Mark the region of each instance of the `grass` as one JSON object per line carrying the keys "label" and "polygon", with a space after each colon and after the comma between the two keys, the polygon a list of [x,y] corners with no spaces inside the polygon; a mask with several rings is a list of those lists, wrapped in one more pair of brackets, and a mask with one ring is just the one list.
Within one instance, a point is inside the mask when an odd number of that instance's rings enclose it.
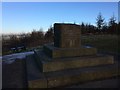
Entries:
{"label": "grass", "polygon": [[82,45],[90,45],[96,47],[98,50],[99,51],[116,52],[119,52],[120,54],[120,48],[118,48],[118,40],[119,40],[117,35],[90,35],[86,36],[83,36],[81,37],[82,39],[81,43],[82,41]]}

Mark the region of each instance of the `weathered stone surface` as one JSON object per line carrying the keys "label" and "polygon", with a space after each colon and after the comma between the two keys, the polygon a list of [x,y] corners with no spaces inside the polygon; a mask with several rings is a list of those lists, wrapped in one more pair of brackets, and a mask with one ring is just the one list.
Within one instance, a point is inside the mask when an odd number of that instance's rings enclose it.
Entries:
{"label": "weathered stone surface", "polygon": [[29,88],[47,88],[47,80],[44,75],[44,74],[41,73],[34,60],[35,59],[33,55],[30,55],[26,57],[26,67],[27,71],[26,69],[27,73],[28,87]]}
{"label": "weathered stone surface", "polygon": [[43,67],[39,69],[43,72],[45,72],[58,71],[67,69],[80,68],[94,66],[96,66],[110,64],[114,64],[114,61],[113,56],[105,55],[88,56],[84,57],[79,57],[63,58],[56,58],[54,59],[50,58],[47,56],[41,51],[35,51],[35,54],[37,62],[39,65],[40,66],[41,66]]}
{"label": "weathered stone surface", "polygon": [[47,80],[45,80],[39,79],[41,80],[38,79],[36,80],[34,80],[28,81],[28,88],[47,88]]}
{"label": "weathered stone surface", "polygon": [[57,23],[55,23],[54,26],[54,37],[55,35],[54,41],[54,45],[55,47],[64,48],[74,48],[77,47],[75,48],[80,47],[81,43],[80,36],[81,33],[80,26],[81,25],[71,24]]}
{"label": "weathered stone surface", "polygon": [[33,55],[29,56],[28,55],[26,62],[27,67],[28,83],[28,88],[47,88],[58,87],[71,85],[80,83],[89,81],[93,80],[97,80],[102,79],[113,77],[119,75],[120,75],[120,73],[118,73],[118,70],[117,63],[110,65],[104,65],[92,67],[80,68],[64,70],[61,71],[47,72],[44,73],[40,72],[37,66],[34,61],[35,58],[34,58]]}
{"label": "weathered stone surface", "polygon": [[71,85],[83,82],[94,80],[109,78],[115,76],[119,75],[117,74],[117,70],[116,66],[112,65],[107,65],[105,66],[93,67],[78,69],[69,70],[61,71],[46,73],[45,75],[48,80],[48,86],[49,88],[54,87],[58,87],[62,86]]}
{"label": "weathered stone surface", "polygon": [[84,46],[77,48],[68,48],[70,49],[66,48],[59,48],[55,47],[51,44],[46,44],[48,45],[44,45],[44,52],[49,56],[52,58],[68,57],[81,56],[92,55],[96,55],[97,53],[97,49],[92,47],[84,47]]}
{"label": "weathered stone surface", "polygon": [[61,24],[57,23],[55,24],[54,25],[54,34],[55,36],[54,45],[44,45],[44,48],[37,51],[35,49],[34,54],[35,55],[28,56],[26,61],[28,85],[29,88],[43,88],[58,87],[67,85],[76,84],[81,82],[85,82],[87,81],[100,79],[107,78],[111,77],[116,76],[120,73],[117,68],[118,68],[116,62],[115,60],[114,62],[114,57],[109,55],[105,55],[97,54],[97,52],[96,48],[89,47],[85,47],[81,46],[80,34],[81,32],[80,27],[79,25],[71,24]]}
{"label": "weathered stone surface", "polygon": [[91,81],[83,83],[72,85],[64,87],[62,88],[85,88],[89,89],[90,88],[95,88],[93,89],[98,88],[107,88],[105,89],[109,88],[113,88],[111,89],[115,88],[119,88],[119,82],[117,81],[120,81],[120,78],[118,77],[114,77],[112,78],[102,79],[98,80],[94,81],[96,80],[92,81]]}

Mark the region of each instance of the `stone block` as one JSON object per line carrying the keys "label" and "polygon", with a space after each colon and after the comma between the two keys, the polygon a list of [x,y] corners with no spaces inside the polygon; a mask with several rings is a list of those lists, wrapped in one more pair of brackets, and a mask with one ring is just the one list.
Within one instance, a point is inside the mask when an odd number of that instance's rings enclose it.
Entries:
{"label": "stone block", "polygon": [[28,81],[28,88],[47,88],[47,80],[45,80],[39,79],[41,80],[38,79],[34,80]]}
{"label": "stone block", "polygon": [[120,76],[120,72],[119,74],[118,71],[117,63],[106,65],[100,65],[92,67],[88,67],[72,69],[65,70],[65,69],[60,71],[46,72],[43,73],[41,72],[40,71],[35,63],[35,57],[33,55],[27,56],[26,64],[27,66],[27,71],[28,88],[49,88],[65,86],[83,83],[84,82],[88,82],[88,81],[104,79],[118,76],[118,73]]}
{"label": "stone block", "polygon": [[96,55],[97,51],[97,49],[92,47],[87,47],[83,46],[78,48],[59,48],[55,47],[51,44],[47,44],[43,46],[45,47],[43,48],[45,53],[52,58],[56,58],[69,57],[81,56],[92,55]]}
{"label": "stone block", "polygon": [[56,58],[54,59],[50,58],[47,56],[41,51],[35,51],[35,57],[38,59],[36,59],[38,64],[40,64],[38,65],[42,67],[40,68],[41,72],[46,72],[57,71],[69,69],[78,68],[88,67],[92,66],[96,66],[110,64],[114,64],[114,61],[113,56],[105,55],[88,56],[84,57],[79,57],[63,58]]}
{"label": "stone block", "polygon": [[58,23],[55,23],[54,26],[54,37],[55,35],[54,41],[54,45],[55,47],[64,48],[75,48],[76,46],[76,48],[81,46],[81,42],[80,35],[81,34],[80,25],[72,24],[64,24],[60,23],[62,24]]}
{"label": "stone block", "polygon": [[47,88],[47,80],[44,75],[45,74],[42,74],[37,66],[36,62],[33,60],[35,59],[33,55],[30,55],[26,57],[26,66],[27,78],[28,84],[28,88]]}
{"label": "stone block", "polygon": [[118,75],[117,72],[117,68],[113,65],[107,65],[105,66],[93,67],[87,68],[77,69],[61,71],[53,72],[45,73],[45,75],[48,81],[48,86],[49,88],[56,87],[71,85],[81,83],[90,81],[94,80],[98,80],[108,78],[114,77]]}

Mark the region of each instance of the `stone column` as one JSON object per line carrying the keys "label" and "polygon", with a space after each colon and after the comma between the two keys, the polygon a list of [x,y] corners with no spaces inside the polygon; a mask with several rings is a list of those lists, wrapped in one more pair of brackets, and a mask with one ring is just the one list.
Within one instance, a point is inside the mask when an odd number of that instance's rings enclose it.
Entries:
{"label": "stone column", "polygon": [[80,38],[81,34],[80,25],[72,24],[65,24],[59,23],[61,24],[55,23],[54,26],[54,34],[55,36],[54,41],[54,45],[55,47],[64,48],[79,48],[81,45],[81,39]]}

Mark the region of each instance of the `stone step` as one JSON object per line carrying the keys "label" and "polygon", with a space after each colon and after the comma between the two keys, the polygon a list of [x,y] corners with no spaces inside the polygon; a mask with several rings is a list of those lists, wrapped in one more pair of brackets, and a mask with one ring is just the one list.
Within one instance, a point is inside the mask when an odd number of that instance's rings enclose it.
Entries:
{"label": "stone step", "polygon": [[61,88],[107,88],[105,89],[110,88],[119,88],[119,85],[120,77],[116,77],[118,76],[110,78],[105,79],[101,80],[103,79],[99,80],[91,81],[87,82],[74,85],[66,86]]}
{"label": "stone step", "polygon": [[46,46],[45,44],[43,48],[44,50],[44,51],[49,57],[54,58],[67,57],[81,56],[92,55],[96,55],[97,53],[97,49],[93,47],[83,46],[82,46],[78,48],[62,48],[54,47],[54,45],[52,44],[46,44]]}
{"label": "stone step", "polygon": [[103,79],[117,76],[118,74],[118,70],[116,66],[110,65],[105,65],[107,66],[102,66],[92,67],[79,69],[67,70],[63,71],[51,72],[45,74],[45,75],[47,79],[48,87],[58,87],[62,86],[71,85],[79,83],[81,83],[89,81]]}
{"label": "stone step", "polygon": [[63,58],[57,58],[53,59],[47,56],[41,51],[35,51],[35,55],[36,59],[35,60],[39,66],[39,68],[41,71],[42,72],[47,72],[56,71],[75,68],[80,68],[87,67],[96,66],[110,64],[114,64],[114,57],[109,55],[100,55],[99,53],[99,55],[80,57]]}
{"label": "stone step", "polygon": [[46,72],[44,73],[40,72],[40,71],[37,66],[34,60],[34,56],[30,55],[32,56],[27,56],[26,61],[27,70],[28,82],[28,87],[31,88],[46,88],[59,87],[63,86],[72,85],[79,83],[86,82],[94,80],[103,79],[117,76],[119,74],[120,76],[120,71],[118,74],[118,67],[116,63],[111,65],[107,65],[99,66],[84,68],[73,69],[65,70],[50,72]]}
{"label": "stone step", "polygon": [[28,88],[46,88],[47,86],[47,81],[43,73],[41,73],[37,66],[37,65],[34,60],[35,59],[33,55],[28,55],[30,56],[26,56],[26,67],[27,71],[26,69],[27,73],[27,78],[28,84]]}

